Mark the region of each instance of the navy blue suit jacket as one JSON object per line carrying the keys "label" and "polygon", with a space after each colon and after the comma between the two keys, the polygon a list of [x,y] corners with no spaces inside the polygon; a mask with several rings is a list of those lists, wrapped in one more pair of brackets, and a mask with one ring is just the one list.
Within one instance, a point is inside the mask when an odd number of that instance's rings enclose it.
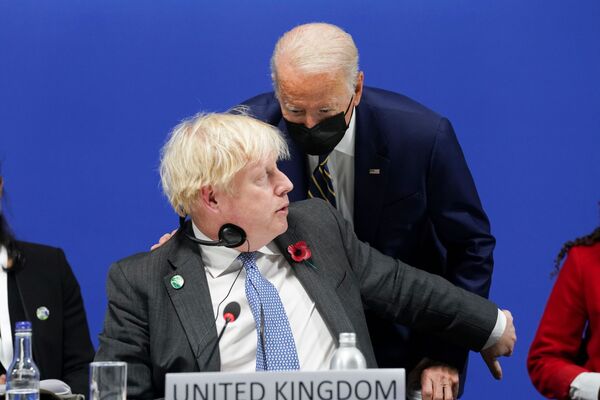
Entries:
{"label": "navy blue suit jacket", "polygon": [[[493,266],[492,254],[495,244],[486,214],[483,210],[470,172],[450,122],[427,108],[402,95],[379,89],[365,87],[360,103],[356,111],[354,228],[358,237],[385,254],[402,260],[414,266],[442,276],[458,286],[484,297],[488,297]],[[411,337],[405,329],[379,319],[373,315],[368,315],[369,328],[379,367],[411,367],[420,357],[427,356],[456,365],[460,369],[466,362],[467,351],[449,348],[438,340],[423,342],[422,338]],[[306,198],[308,178],[306,157],[288,136],[279,105],[273,93],[265,93],[244,102],[251,115],[278,127],[287,136],[292,158],[280,163],[281,170],[289,176],[295,187],[289,198],[296,200]]]}

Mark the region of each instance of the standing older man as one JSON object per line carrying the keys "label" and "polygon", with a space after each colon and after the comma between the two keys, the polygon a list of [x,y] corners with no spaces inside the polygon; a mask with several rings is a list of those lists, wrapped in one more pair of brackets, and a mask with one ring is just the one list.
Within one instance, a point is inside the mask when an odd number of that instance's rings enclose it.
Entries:
{"label": "standing older man", "polygon": [[[191,215],[191,222],[159,249],[123,260],[110,267],[107,290],[109,305],[96,359],[128,361],[128,398],[156,398],[164,395],[164,375],[168,372],[197,371],[311,370],[326,369],[340,332],[354,331],[370,368],[376,364],[363,309],[368,307],[386,319],[409,324],[414,328],[437,334],[451,342],[475,350],[483,350],[482,355],[491,368],[498,368],[496,357],[512,353],[516,338],[510,312],[501,312],[490,302],[456,287],[439,277],[416,269],[382,254],[357,239],[350,224],[332,207],[317,198],[289,205],[288,194],[294,186],[277,167],[277,159],[288,155],[286,143],[276,128],[244,115],[215,114],[196,117],[176,127],[164,148],[160,168],[163,187],[172,206],[181,216]],[[240,316],[223,337],[213,358],[210,351],[217,341],[221,307],[232,301],[241,304]],[[245,231],[245,239],[230,245],[235,248],[198,246],[197,239],[214,240],[223,236],[220,232],[225,224],[234,224]],[[311,251],[310,263],[294,259],[288,247],[303,240]],[[428,399],[453,399],[457,388],[445,381]]]}
{"label": "standing older man", "polygon": [[[297,187],[290,197],[294,200],[310,197],[322,197],[334,205],[353,226],[358,238],[384,253],[441,276],[460,287],[486,298],[489,293],[493,264],[492,253],[495,243],[468,167],[449,121],[403,95],[364,86],[364,73],[358,70],[358,51],[351,36],[338,27],[328,24],[317,23],[298,26],[285,34],[277,43],[271,61],[274,92],[261,95],[244,102],[254,116],[280,128],[290,139],[291,160],[279,165]],[[466,370],[467,350],[450,348],[436,339],[423,340],[402,327],[368,312],[368,323],[379,367],[413,367],[422,359],[419,369],[431,364],[428,358]],[[455,378],[458,374],[456,369],[441,365],[426,370],[422,377],[423,389],[436,380]]]}

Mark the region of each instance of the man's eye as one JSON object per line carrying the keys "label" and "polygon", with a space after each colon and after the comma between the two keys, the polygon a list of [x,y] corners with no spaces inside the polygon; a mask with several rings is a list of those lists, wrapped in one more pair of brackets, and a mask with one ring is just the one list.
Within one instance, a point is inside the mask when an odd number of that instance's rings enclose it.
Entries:
{"label": "man's eye", "polygon": [[319,109],[320,113],[326,113],[324,114],[331,112],[331,109],[320,109],[320,111]]}
{"label": "man's eye", "polygon": [[256,182],[259,182],[257,183],[262,184],[268,181],[268,177],[266,173],[257,178]]}

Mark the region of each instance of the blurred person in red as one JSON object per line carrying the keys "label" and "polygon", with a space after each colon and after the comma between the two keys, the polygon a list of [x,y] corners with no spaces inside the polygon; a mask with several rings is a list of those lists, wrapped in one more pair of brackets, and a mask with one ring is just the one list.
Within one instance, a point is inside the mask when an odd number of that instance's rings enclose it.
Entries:
{"label": "blurred person in red", "polygon": [[[565,243],[556,260],[558,277],[547,304],[528,356],[527,365],[530,377],[537,390],[548,398],[586,400],[600,399],[600,336],[597,331],[600,327],[600,291],[598,287],[600,280],[600,226],[590,234]],[[565,255],[567,256],[563,266],[558,270]]]}

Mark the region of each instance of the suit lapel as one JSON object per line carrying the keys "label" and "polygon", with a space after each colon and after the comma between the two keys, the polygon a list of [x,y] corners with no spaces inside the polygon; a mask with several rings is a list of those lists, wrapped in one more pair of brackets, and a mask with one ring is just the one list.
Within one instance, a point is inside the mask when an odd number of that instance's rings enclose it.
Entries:
{"label": "suit lapel", "polygon": [[385,189],[389,178],[389,159],[387,153],[387,145],[385,136],[380,132],[368,106],[362,103],[357,108],[355,139],[355,166],[354,223],[355,231],[359,239],[368,242],[374,242],[380,214],[383,205]]}
{"label": "suit lapel", "polygon": [[[298,263],[293,260],[287,250],[288,246],[301,240],[307,240],[297,235],[295,227],[290,227],[287,232],[276,238],[275,242],[286,259],[290,264],[294,273],[308,294],[315,303],[316,307],[337,344],[340,332],[351,332],[355,331],[346,313],[342,303],[336,292],[337,279],[329,276],[325,267],[330,262],[320,254],[318,247],[315,243],[308,243],[312,253],[311,262],[317,267],[316,271],[311,267],[303,262]],[[344,277],[337,277],[340,281]]]}
{"label": "suit lapel", "polygon": [[[198,364],[199,370],[219,371],[221,363],[218,348],[213,356],[208,365],[206,365],[213,346],[216,342],[217,337],[210,293],[200,252],[195,244],[179,235],[176,239],[180,241],[169,256],[169,261],[174,269],[162,279],[169,295],[174,308],[179,318]],[[172,279],[177,276],[183,278],[183,286],[177,290],[172,283]]]}
{"label": "suit lapel", "polygon": [[[40,365],[45,365],[48,361],[43,357],[47,352],[42,351],[41,347],[40,338],[51,333],[45,329],[49,324],[39,323],[41,322],[32,312],[37,309],[40,298],[44,299],[42,288],[30,287],[29,282],[40,282],[32,273],[32,268],[28,268],[26,264],[14,272],[15,282],[17,286],[14,290],[20,291],[20,298],[25,318],[32,323],[32,329],[35,333],[32,342],[32,350],[36,357],[36,362]],[[44,304],[51,310],[58,311],[58,305],[54,304]],[[17,310],[9,305],[9,314],[14,315],[18,315]],[[14,319],[12,322],[13,328],[16,321]],[[13,337],[13,345],[14,343],[14,335]]]}

